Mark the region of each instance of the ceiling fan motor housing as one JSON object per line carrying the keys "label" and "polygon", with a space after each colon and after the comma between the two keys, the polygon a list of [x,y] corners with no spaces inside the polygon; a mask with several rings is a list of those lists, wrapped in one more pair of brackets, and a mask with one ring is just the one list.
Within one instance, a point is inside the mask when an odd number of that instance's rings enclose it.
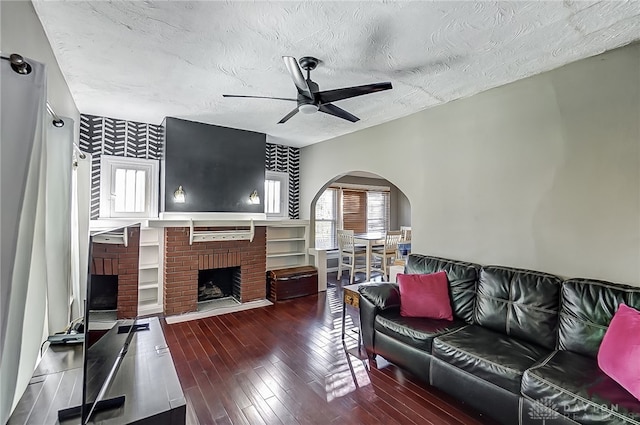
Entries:
{"label": "ceiling fan motor housing", "polygon": [[314,70],[317,66],[319,62],[318,58],[307,56],[300,58],[299,61],[301,68],[308,71]]}

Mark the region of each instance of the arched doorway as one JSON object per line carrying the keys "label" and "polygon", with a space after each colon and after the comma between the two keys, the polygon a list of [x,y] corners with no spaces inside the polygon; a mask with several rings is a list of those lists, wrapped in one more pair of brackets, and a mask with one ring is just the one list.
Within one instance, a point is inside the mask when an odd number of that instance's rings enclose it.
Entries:
{"label": "arched doorway", "polygon": [[[327,260],[328,284],[335,283],[338,260],[337,229],[354,230],[354,233],[383,233],[411,226],[411,207],[407,196],[391,182],[376,174],[362,171],[352,171],[345,174],[336,176],[325,184],[315,195],[311,204],[311,215],[310,219],[311,235],[310,245],[318,250],[326,250]],[[363,282],[364,276],[356,275],[356,281]],[[377,279],[382,279],[378,273]],[[348,272],[346,277],[348,283]]]}

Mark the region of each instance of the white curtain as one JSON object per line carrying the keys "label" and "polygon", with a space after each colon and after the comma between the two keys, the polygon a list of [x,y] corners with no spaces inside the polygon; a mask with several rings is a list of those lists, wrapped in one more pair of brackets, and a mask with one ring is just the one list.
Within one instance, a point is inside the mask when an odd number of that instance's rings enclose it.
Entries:
{"label": "white curtain", "polygon": [[88,273],[88,254],[90,210],[91,168],[91,156],[86,153],[84,159],[76,152],[76,160],[73,168],[71,196],[72,196],[71,225],[71,272],[73,301],[71,307],[71,319],[74,320],[84,315],[84,302],[86,291],[86,284]]}
{"label": "white curtain", "polygon": [[[0,423],[5,423],[27,386],[39,358],[40,346],[49,334],[65,330],[69,323],[72,280],[71,256],[72,218],[71,189],[74,120],[63,118],[64,126],[56,127],[46,111],[46,87],[45,66],[27,58],[33,71],[24,76],[13,71],[8,61],[1,60],[1,161],[1,228],[2,248],[1,252],[0,355]],[[88,241],[88,198],[87,194],[84,230]],[[82,229],[76,231],[76,240],[80,241]],[[82,255],[79,242],[77,255]]]}
{"label": "white curtain", "polygon": [[61,117],[64,123],[61,127],[54,126],[52,119],[46,119],[46,199],[45,222],[45,253],[47,276],[48,325],[50,334],[62,331],[68,326],[70,314],[71,260],[71,186],[73,147],[73,136],[74,120]]}
{"label": "white curtain", "polygon": [[26,387],[37,360],[39,346],[44,332],[45,288],[46,268],[43,255],[44,244],[39,245],[35,242],[44,238],[44,193],[42,183],[46,176],[42,170],[44,166],[45,140],[44,120],[46,116],[46,78],[44,65],[28,59],[33,71],[27,75],[20,75],[13,71],[8,61],[0,59],[0,126],[1,130],[0,161],[1,214],[0,219],[1,250],[0,283],[0,423],[6,422],[15,403]]}

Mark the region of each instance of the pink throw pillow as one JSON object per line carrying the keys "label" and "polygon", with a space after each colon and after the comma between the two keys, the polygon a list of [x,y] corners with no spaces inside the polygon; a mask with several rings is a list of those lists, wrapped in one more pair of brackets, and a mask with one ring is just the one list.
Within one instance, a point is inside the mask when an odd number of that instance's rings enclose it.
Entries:
{"label": "pink throw pillow", "polygon": [[453,321],[453,317],[446,272],[442,271],[437,273],[429,274],[398,274],[397,279],[400,291],[400,312],[403,317],[421,317]]}
{"label": "pink throw pillow", "polygon": [[599,349],[597,358],[600,369],[640,401],[640,312],[621,303],[608,328]]}

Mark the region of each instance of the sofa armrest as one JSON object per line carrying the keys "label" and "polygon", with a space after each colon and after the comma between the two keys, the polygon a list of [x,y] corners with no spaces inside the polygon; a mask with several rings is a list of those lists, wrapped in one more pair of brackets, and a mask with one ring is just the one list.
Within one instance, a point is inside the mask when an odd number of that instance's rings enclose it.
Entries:
{"label": "sofa armrest", "polygon": [[386,310],[392,308],[396,308],[400,307],[400,296],[398,284],[384,282],[374,285],[368,285],[359,287],[360,296],[365,298],[379,310]]}
{"label": "sofa armrest", "polygon": [[360,322],[362,341],[369,358],[373,358],[375,354],[374,339],[374,332],[375,318],[379,311],[395,309],[400,308],[400,298],[398,285],[389,283],[381,283],[379,284],[362,286],[359,288],[360,298],[359,302],[360,316]]}

